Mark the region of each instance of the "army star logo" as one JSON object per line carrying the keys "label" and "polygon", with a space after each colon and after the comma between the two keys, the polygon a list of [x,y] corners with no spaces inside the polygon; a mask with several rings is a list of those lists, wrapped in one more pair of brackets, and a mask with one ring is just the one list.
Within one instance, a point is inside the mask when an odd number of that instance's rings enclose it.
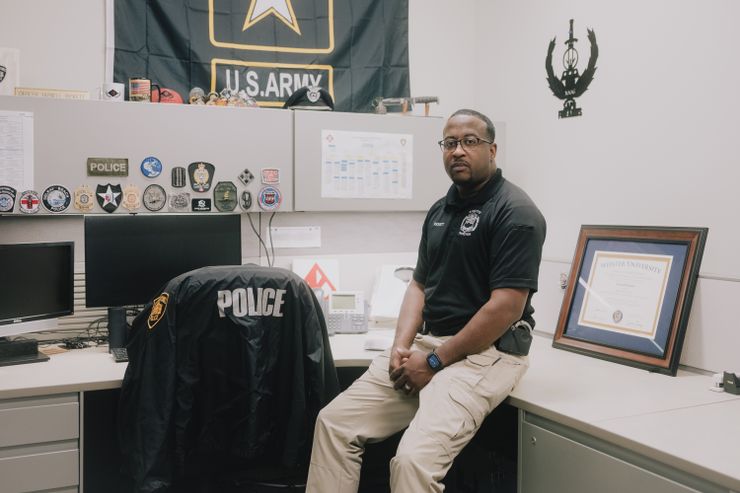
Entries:
{"label": "army star logo", "polygon": [[106,212],[111,213],[115,211],[120,204],[118,200],[122,193],[120,185],[114,185],[108,184],[106,185],[98,185],[96,189],[97,201],[98,203]]}
{"label": "army star logo", "polygon": [[275,16],[298,34],[302,35],[292,6],[292,0],[251,0],[247,15],[243,26],[242,31],[246,30],[271,14]]}

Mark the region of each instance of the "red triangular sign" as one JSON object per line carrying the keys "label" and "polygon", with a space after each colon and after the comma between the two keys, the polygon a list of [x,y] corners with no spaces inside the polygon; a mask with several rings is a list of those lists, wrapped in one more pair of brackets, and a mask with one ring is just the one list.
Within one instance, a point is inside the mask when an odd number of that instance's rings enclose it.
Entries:
{"label": "red triangular sign", "polygon": [[304,279],[311,288],[315,289],[319,288],[323,288],[324,285],[328,285],[331,291],[336,291],[335,287],[321,268],[316,262],[304,278]]}

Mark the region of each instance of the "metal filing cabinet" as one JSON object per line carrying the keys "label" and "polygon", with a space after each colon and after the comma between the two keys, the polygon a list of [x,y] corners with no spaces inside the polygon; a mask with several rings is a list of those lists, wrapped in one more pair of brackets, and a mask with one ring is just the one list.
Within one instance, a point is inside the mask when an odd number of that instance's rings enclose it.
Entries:
{"label": "metal filing cabinet", "polygon": [[658,462],[650,458],[609,443],[580,431],[520,410],[519,437],[518,493],[592,493],[596,491],[603,493],[643,492],[658,493],[728,493],[727,489],[719,487],[687,473]]}
{"label": "metal filing cabinet", "polygon": [[0,490],[4,493],[22,493],[54,489],[54,493],[65,493],[78,492],[79,478],[79,393],[71,393],[49,396],[0,400]]}

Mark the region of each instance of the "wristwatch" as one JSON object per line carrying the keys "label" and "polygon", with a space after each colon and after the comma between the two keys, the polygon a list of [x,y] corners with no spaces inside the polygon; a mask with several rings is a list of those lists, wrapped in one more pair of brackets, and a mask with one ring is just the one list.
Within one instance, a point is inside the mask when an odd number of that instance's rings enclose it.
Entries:
{"label": "wristwatch", "polygon": [[444,366],[444,365],[434,350],[427,355],[426,360],[429,366],[435,373],[441,370]]}

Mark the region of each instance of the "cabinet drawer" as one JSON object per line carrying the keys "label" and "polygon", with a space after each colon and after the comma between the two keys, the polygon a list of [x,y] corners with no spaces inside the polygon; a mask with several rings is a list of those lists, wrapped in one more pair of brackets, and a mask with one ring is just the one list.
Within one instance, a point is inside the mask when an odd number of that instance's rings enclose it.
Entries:
{"label": "cabinet drawer", "polygon": [[520,458],[520,493],[592,493],[596,491],[604,493],[644,492],[657,493],[699,493],[699,491],[573,440],[526,422],[521,422]]}
{"label": "cabinet drawer", "polygon": [[75,439],[79,437],[79,412],[78,393],[39,398],[17,399],[0,401],[0,448],[21,445]]}
{"label": "cabinet drawer", "polygon": [[76,491],[76,487],[79,483],[79,449],[74,449],[37,453],[12,457],[0,458],[0,478],[2,493],[18,493],[53,489],[58,488],[68,488],[72,491]]}

